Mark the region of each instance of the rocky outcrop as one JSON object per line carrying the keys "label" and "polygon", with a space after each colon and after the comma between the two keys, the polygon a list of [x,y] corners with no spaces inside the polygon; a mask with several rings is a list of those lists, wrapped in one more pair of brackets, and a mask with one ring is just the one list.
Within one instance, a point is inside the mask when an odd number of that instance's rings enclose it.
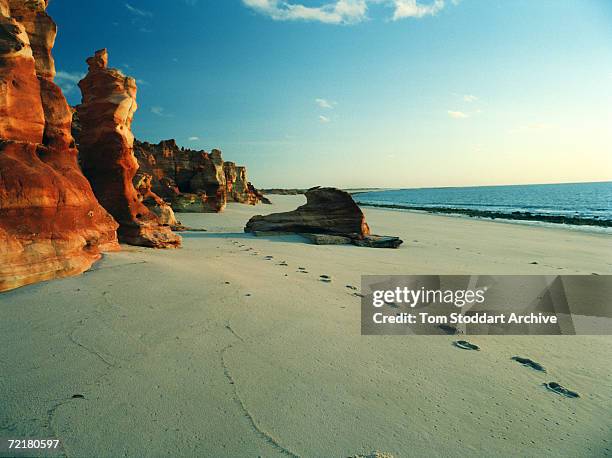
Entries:
{"label": "rocky outcrop", "polygon": [[143,204],[133,184],[133,180],[139,167],[133,151],[134,139],[131,129],[132,119],[137,108],[136,99],[137,88],[135,80],[122,74],[119,70],[108,68],[108,55],[105,49],[96,52],[94,56],[87,59],[89,70],[87,76],[78,83],[82,93],[82,102],[77,108],[81,131],[79,141],[80,160],[84,174],[88,178],[99,201],[114,217],[119,224],[118,234],[120,240],[130,244],[158,248],[172,248],[180,246],[182,240],[166,226],[162,225],[158,217]]}
{"label": "rocky outcrop", "polygon": [[270,204],[271,202],[266,198],[248,181],[246,167],[242,166],[238,166],[233,162],[224,162],[223,166],[226,180],[227,193],[228,201],[232,201],[252,205],[260,203]]}
{"label": "rocky outcrop", "polygon": [[56,33],[56,25],[46,13],[47,2],[43,0],[0,0],[0,292],[35,282],[77,274],[86,270],[101,256],[101,252],[119,249],[116,232],[117,224],[97,201],[90,186],[77,165],[77,154],[70,131],[71,112],[61,91],[54,83],[55,69],[51,53]]}
{"label": "rocky outcrop", "polygon": [[152,176],[146,173],[139,171],[135,176],[133,182],[137,192],[139,200],[158,217],[160,224],[168,226],[175,231],[180,231],[186,228],[177,220],[172,207],[152,191]]}
{"label": "rocky outcrop", "polygon": [[214,212],[220,212],[225,208],[227,191],[221,151],[214,150],[210,153],[203,151],[194,151],[179,147],[174,140],[165,140],[156,145],[145,142],[135,141],[135,154],[140,166],[140,170],[152,176],[152,190],[170,203],[175,211]]}
{"label": "rocky outcrop", "polygon": [[355,237],[362,237],[370,233],[364,214],[348,193],[335,188],[323,187],[315,187],[305,192],[307,203],[293,211],[282,213],[275,213],[265,216],[254,216],[247,223],[245,231],[249,232],[260,231],[275,231],[305,233],[314,233],[344,235]]}
{"label": "rocky outcrop", "polygon": [[316,244],[339,244],[352,243],[359,246],[365,246],[379,248],[397,248],[402,242],[398,237],[392,237],[371,235],[369,227],[365,220],[364,214],[347,192],[334,188],[328,188],[315,187],[305,192],[307,203],[293,211],[253,217],[248,221],[244,231],[257,234],[286,233],[300,233]]}
{"label": "rocky outcrop", "polygon": [[210,153],[182,148],[178,146],[174,140],[166,140],[157,144],[135,141],[135,154],[140,165],[140,170],[152,176],[152,190],[170,203],[176,212],[221,212],[225,207],[228,200],[253,205],[263,201],[269,202],[248,181],[245,167],[237,166],[232,162],[223,162],[221,151],[214,149]]}

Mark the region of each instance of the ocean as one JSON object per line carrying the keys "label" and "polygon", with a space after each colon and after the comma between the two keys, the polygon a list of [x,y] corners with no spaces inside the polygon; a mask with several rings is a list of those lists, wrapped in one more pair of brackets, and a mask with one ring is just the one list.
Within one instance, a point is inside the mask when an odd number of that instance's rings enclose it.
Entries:
{"label": "ocean", "polygon": [[607,232],[612,231],[612,182],[595,182],[587,183],[543,184],[495,186],[402,189],[361,192],[353,194],[354,200],[361,205],[452,214],[484,218],[503,219],[531,223],[561,224],[585,228],[600,228]]}

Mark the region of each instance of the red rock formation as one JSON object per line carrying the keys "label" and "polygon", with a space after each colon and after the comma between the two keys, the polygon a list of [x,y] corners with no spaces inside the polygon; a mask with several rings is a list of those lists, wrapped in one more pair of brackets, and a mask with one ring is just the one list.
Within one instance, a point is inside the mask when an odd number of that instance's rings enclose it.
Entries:
{"label": "red rock formation", "polygon": [[255,205],[261,202],[269,204],[270,201],[257,191],[253,185],[248,181],[246,167],[242,166],[236,166],[236,164],[232,162],[224,162],[224,169],[226,181],[228,200],[251,205]]}
{"label": "red rock formation", "polygon": [[70,111],[62,92],[53,82],[55,70],[51,52],[56,33],[56,26],[45,11],[47,2],[43,0],[0,0],[0,292],[35,282],[81,273],[101,256],[101,251],[118,249],[115,221],[98,203],[88,182],[82,174],[77,163],[77,154],[70,132]]}
{"label": "red rock formation", "polygon": [[88,178],[99,201],[114,217],[120,225],[118,230],[119,238],[129,244],[159,248],[171,248],[180,246],[182,240],[166,226],[161,225],[158,217],[141,202],[132,181],[139,167],[133,151],[134,138],[131,129],[131,123],[137,107],[136,100],[137,87],[134,79],[123,75],[119,70],[107,68],[108,55],[105,49],[96,52],[94,56],[87,59],[89,70],[87,75],[79,84],[83,95],[82,102],[77,108],[81,129],[79,143],[80,159],[84,174]]}
{"label": "red rock formation", "polygon": [[152,191],[170,202],[175,211],[208,212],[220,212],[225,208],[227,196],[226,180],[220,151],[214,150],[210,153],[179,148],[174,140],[167,140],[155,145],[145,142],[135,142],[135,153],[142,171],[153,176]]}
{"label": "red rock formation", "polygon": [[164,200],[152,191],[152,181],[153,177],[149,174],[139,171],[134,178],[133,182],[138,194],[138,199],[158,217],[160,224],[168,226],[173,230],[185,230],[185,227],[177,220],[174,212],[171,206],[167,204]]}
{"label": "red rock formation", "polygon": [[354,238],[359,238],[371,234],[363,213],[348,193],[334,188],[324,188],[316,187],[305,192],[307,203],[293,211],[281,213],[276,213],[264,216],[258,215],[251,218],[245,228],[245,232],[267,232],[272,231],[306,233],[332,234],[348,236]]}

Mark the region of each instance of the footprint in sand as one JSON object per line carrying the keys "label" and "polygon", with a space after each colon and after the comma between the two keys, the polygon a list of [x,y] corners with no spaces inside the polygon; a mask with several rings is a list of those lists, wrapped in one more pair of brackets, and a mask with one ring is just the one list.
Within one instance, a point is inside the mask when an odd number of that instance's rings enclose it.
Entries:
{"label": "footprint in sand", "polygon": [[366,455],[359,454],[348,458],[396,458],[391,453],[375,451],[374,451]]}
{"label": "footprint in sand", "polygon": [[273,256],[267,255],[269,256],[265,256],[264,259],[267,260],[272,260],[273,258]]}
{"label": "footprint in sand", "polygon": [[530,359],[517,356],[513,356],[511,359],[525,366],[541,372],[546,372],[546,370],[543,366],[536,362]]}
{"label": "footprint in sand", "polygon": [[350,285],[346,285],[346,288],[356,291],[357,289],[357,287]]}
{"label": "footprint in sand", "polygon": [[549,382],[543,384],[547,389],[556,393],[563,396],[570,398],[578,398],[581,396],[576,392],[569,390],[556,382]]}
{"label": "footprint in sand", "polygon": [[303,267],[298,267],[298,271],[295,272],[302,273],[310,273]]}
{"label": "footprint in sand", "polygon": [[437,326],[438,328],[447,334],[452,335],[457,334],[457,329],[454,327],[449,325],[443,324],[441,324]]}
{"label": "footprint in sand", "polygon": [[330,276],[326,275],[320,275],[319,280],[323,282],[330,283],[331,283],[332,280]]}
{"label": "footprint in sand", "polygon": [[459,348],[467,350],[474,350],[478,351],[480,350],[479,346],[476,345],[464,340],[453,341],[453,345]]}
{"label": "footprint in sand", "polygon": [[282,261],[278,263],[275,265],[282,266],[288,266],[287,262],[286,261]]}

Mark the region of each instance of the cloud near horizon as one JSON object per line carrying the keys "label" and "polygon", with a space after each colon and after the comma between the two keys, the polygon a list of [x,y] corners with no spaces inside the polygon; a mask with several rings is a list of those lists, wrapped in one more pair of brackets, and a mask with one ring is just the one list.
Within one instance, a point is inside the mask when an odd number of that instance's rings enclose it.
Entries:
{"label": "cloud near horizon", "polygon": [[445,0],[334,0],[319,6],[306,6],[302,4],[284,0],[242,0],[244,5],[277,21],[316,21],[328,24],[357,24],[367,19],[368,6],[372,4],[381,4],[394,9],[392,21],[408,18],[420,18],[430,15],[434,15],[444,8]]}
{"label": "cloud near horizon", "polygon": [[470,116],[465,113],[460,111],[456,111],[448,110],[448,112],[447,112],[450,117],[454,119],[464,119],[468,117],[468,116]]}
{"label": "cloud near horizon", "polygon": [[337,104],[336,102],[328,101],[327,99],[321,98],[315,98],[315,103],[321,108],[329,109],[333,109]]}

